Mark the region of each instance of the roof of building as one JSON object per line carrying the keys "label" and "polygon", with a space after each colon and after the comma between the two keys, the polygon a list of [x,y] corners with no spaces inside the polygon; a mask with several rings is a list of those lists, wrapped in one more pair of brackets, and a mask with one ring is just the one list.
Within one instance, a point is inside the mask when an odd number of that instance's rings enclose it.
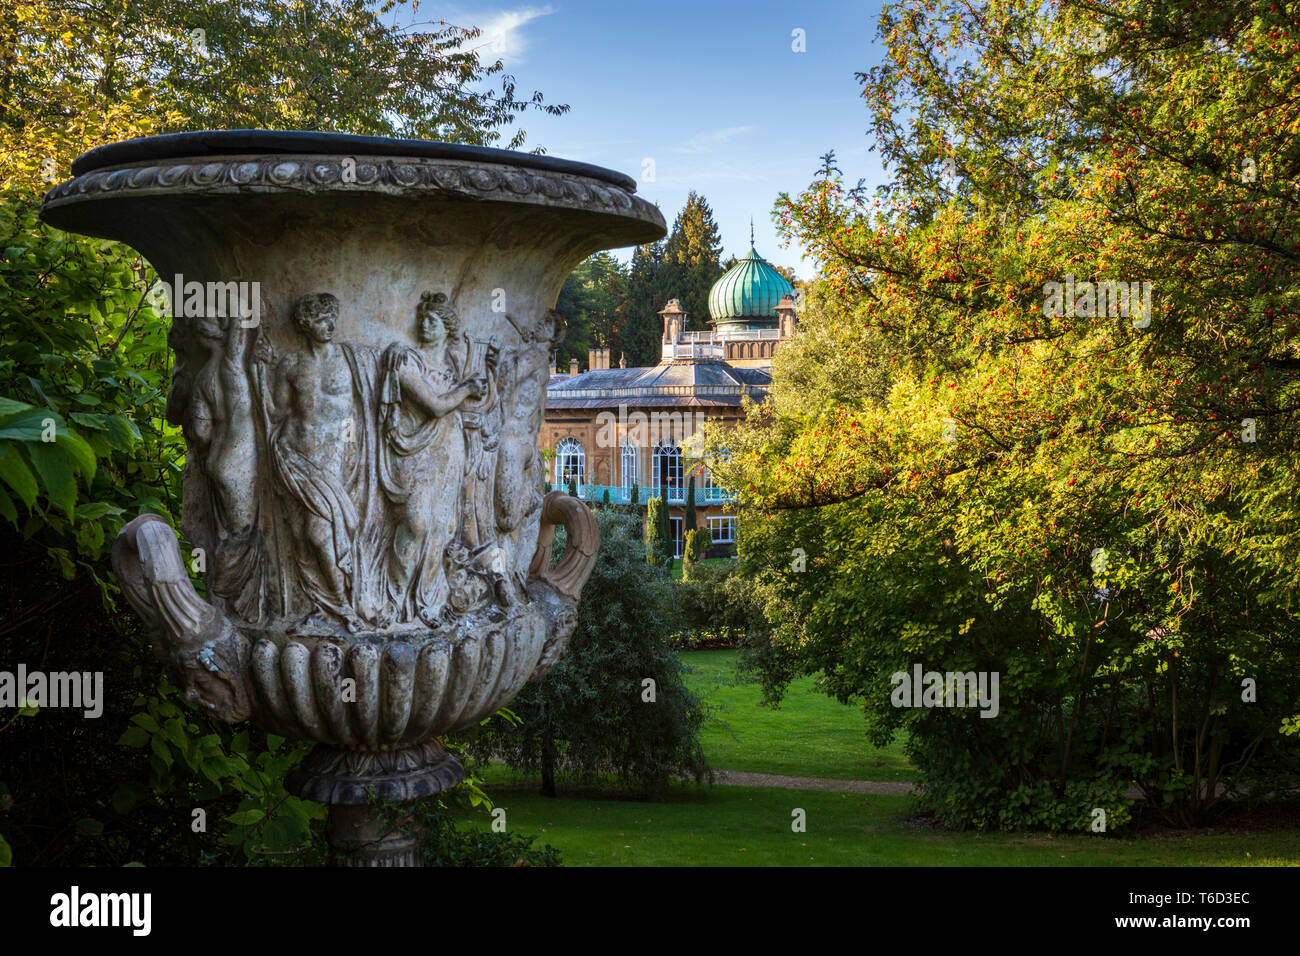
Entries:
{"label": "roof of building", "polygon": [[711,288],[708,299],[708,306],[711,318],[715,321],[751,318],[774,319],[776,306],[783,296],[793,294],[794,289],[789,280],[759,255],[752,245],[750,251],[719,278]]}
{"label": "roof of building", "polygon": [[763,368],[737,368],[721,361],[664,363],[650,368],[607,369],[591,371],[557,381],[553,378],[547,392],[547,409],[616,407],[620,405],[640,407],[676,406],[739,406],[747,395],[755,400],[762,400],[771,382],[770,370]]}

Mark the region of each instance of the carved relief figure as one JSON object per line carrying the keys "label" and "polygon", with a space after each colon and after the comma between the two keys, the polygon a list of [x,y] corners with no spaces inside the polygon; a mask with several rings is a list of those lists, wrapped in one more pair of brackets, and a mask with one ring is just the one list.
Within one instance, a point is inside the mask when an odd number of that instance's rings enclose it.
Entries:
{"label": "carved relief figure", "polygon": [[518,545],[516,533],[542,504],[541,486],[545,472],[541,454],[535,439],[540,425],[543,396],[548,378],[545,350],[539,349],[516,356],[508,375],[511,398],[508,406],[510,413],[503,426],[495,487],[495,517],[502,547],[507,551],[502,562],[506,575],[505,586],[498,596],[505,604],[523,600],[526,593],[526,577],[519,568],[514,553]]}
{"label": "carved relief figure", "polygon": [[454,535],[466,453],[459,410],[466,402],[480,400],[488,388],[486,378],[461,378],[458,345],[459,318],[443,293],[425,293],[416,309],[418,349],[397,342],[386,348],[381,360],[380,410],[383,441],[380,457],[380,481],[388,507],[393,536],[385,572],[389,614],[401,622],[418,618],[431,627],[453,618],[443,557]]}
{"label": "carved relief figure", "polygon": [[[287,354],[278,362],[266,404],[270,430],[268,442],[272,481],[280,499],[289,506],[286,524],[296,541],[292,551],[298,586],[314,608],[305,621],[323,611],[343,621],[354,634],[365,626],[355,607],[355,595],[364,589],[357,538],[361,522],[353,496],[366,501],[363,477],[367,474],[371,385],[350,346],[333,342],[339,311],[338,299],[326,292],[302,297],[293,309],[293,324],[305,342],[306,350]],[[274,359],[268,342],[259,338],[257,360],[268,364]],[[282,573],[290,562],[281,554]]]}
{"label": "carved relief figure", "polygon": [[[494,343],[481,341],[471,343],[471,369],[483,368],[488,389],[479,400],[468,405],[462,415],[465,428],[466,460],[461,496],[460,540],[471,556],[476,567],[491,578],[499,591],[506,574],[495,525],[495,497],[496,461],[501,442],[502,396],[498,373],[500,350]],[[498,595],[501,604],[509,603]]]}
{"label": "carved relief figure", "polygon": [[252,394],[244,365],[248,332],[237,318],[198,317],[188,324],[190,350],[206,353],[198,370],[191,375],[187,368],[178,367],[168,403],[168,419],[181,425],[187,441],[186,484],[199,489],[191,495],[197,506],[186,511],[186,528],[193,542],[210,556],[212,596],[247,619],[258,620],[262,614],[260,586],[262,555],[255,536],[256,498],[248,492],[257,466],[252,419]]}

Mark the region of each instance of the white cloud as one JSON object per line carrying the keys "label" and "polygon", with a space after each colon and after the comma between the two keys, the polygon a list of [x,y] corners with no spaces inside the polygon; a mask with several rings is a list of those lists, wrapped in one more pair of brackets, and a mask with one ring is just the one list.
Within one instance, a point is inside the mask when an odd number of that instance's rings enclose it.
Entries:
{"label": "white cloud", "polygon": [[714,148],[723,145],[734,138],[752,131],[754,126],[736,126],[698,133],[682,143],[674,147],[674,152],[689,153],[705,153],[712,152]]}
{"label": "white cloud", "polygon": [[458,17],[458,21],[481,27],[482,33],[473,43],[485,60],[501,59],[509,63],[521,63],[528,48],[528,39],[523,28],[532,21],[555,12],[555,8],[549,4],[541,7],[522,7],[485,14]]}

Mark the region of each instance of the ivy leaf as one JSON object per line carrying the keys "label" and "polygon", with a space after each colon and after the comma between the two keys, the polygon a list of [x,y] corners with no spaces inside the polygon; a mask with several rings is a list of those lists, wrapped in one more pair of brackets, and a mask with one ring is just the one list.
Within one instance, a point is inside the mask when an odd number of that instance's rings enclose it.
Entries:
{"label": "ivy leaf", "polygon": [[121,416],[104,416],[107,440],[110,446],[121,452],[129,452],[142,437],[138,428],[134,422]]}
{"label": "ivy leaf", "polygon": [[238,811],[225,818],[230,822],[238,826],[250,826],[258,822],[264,818],[266,814],[263,810],[256,808],[251,808]]}
{"label": "ivy leaf", "polygon": [[38,491],[37,481],[18,450],[18,446],[7,442],[0,453],[0,476],[30,509],[35,503]]}
{"label": "ivy leaf", "polygon": [[135,748],[141,748],[149,741],[149,735],[142,727],[129,727],[120,737],[118,741],[119,745]]}
{"label": "ivy leaf", "polygon": [[0,418],[7,417],[32,408],[30,404],[0,396]]}
{"label": "ivy leaf", "polygon": [[53,421],[56,432],[64,425],[59,416],[47,410],[29,407],[25,409],[0,417],[0,439],[6,439],[30,442],[40,442],[49,422]]}
{"label": "ivy leaf", "polygon": [[77,490],[73,468],[73,461],[67,451],[59,443],[29,442],[25,447],[34,469],[38,474],[51,502],[62,509],[71,519],[74,515]]}
{"label": "ivy leaf", "polygon": [[173,762],[173,759],[161,737],[153,735],[150,739],[150,745],[155,755],[163,762],[166,767],[170,768]]}
{"label": "ivy leaf", "polygon": [[83,476],[88,484],[95,474],[97,465],[95,456],[85,439],[70,429],[65,433],[61,433],[56,436],[56,442],[71,458],[77,472]]}
{"label": "ivy leaf", "polygon": [[162,731],[160,726],[152,715],[147,713],[137,713],[131,719],[132,721],[150,733],[155,734],[161,734]]}
{"label": "ivy leaf", "polygon": [[95,521],[106,516],[118,516],[124,513],[123,508],[103,502],[90,502],[77,505],[76,518],[88,521]]}

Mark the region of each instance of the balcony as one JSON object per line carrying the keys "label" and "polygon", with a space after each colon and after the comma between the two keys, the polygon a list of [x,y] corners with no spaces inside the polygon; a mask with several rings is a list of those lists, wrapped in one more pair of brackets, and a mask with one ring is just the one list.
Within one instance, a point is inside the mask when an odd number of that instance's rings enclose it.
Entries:
{"label": "balcony", "polygon": [[[620,486],[610,486],[590,484],[577,484],[578,497],[582,500],[597,503],[603,501],[605,492],[609,491],[609,496],[611,504],[623,504],[630,503],[631,489]],[[717,486],[704,488],[697,486],[695,490],[695,501],[698,506],[723,504],[731,502],[735,496],[730,492]],[[684,506],[686,502],[686,491],[684,487],[676,486],[667,488],[667,500],[670,505]],[[661,490],[653,488],[639,488],[640,505],[645,505],[650,498],[659,496]],[[568,486],[562,483],[551,483],[550,489],[567,492]]]}
{"label": "balcony", "polygon": [[725,360],[725,342],[732,341],[780,340],[781,334],[779,329],[760,329],[720,333],[712,330],[685,332],[680,333],[677,343],[661,344],[661,361],[686,360]]}
{"label": "balcony", "polygon": [[703,341],[661,345],[661,361],[688,360],[696,361],[721,360],[725,358],[723,344]]}

